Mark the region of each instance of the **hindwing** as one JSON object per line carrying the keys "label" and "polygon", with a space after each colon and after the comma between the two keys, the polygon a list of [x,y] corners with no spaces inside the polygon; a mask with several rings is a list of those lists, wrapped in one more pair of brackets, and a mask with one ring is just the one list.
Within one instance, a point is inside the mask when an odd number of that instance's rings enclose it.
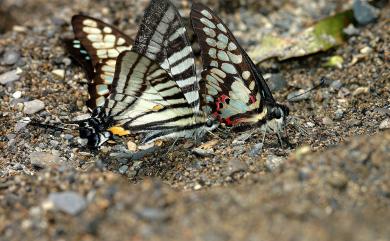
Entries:
{"label": "hindwing", "polygon": [[202,4],[194,3],[191,10],[191,22],[200,46],[203,65],[202,79],[201,83],[203,107],[206,112],[211,113],[221,121],[228,125],[233,126],[242,123],[257,122],[266,116],[266,110],[263,110],[264,102],[275,103],[271,93],[265,81],[256,68],[253,62],[239,44],[231,32],[218,16],[211,10]]}
{"label": "hindwing", "polygon": [[86,104],[92,109],[103,105],[106,97],[109,94],[114,75],[116,59],[122,51],[129,50],[132,46],[133,40],[125,34],[114,27],[100,20],[88,16],[80,15],[76,15],[72,17],[72,24],[75,36],[75,40],[67,43],[70,54],[84,67],[89,81],[89,90],[90,98]]}

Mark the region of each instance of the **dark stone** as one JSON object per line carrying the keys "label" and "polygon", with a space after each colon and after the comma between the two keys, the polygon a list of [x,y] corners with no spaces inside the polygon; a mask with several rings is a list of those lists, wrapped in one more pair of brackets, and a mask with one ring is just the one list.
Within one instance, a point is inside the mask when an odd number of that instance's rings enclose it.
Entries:
{"label": "dark stone", "polygon": [[379,14],[379,10],[376,8],[367,3],[367,1],[361,0],[354,0],[353,5],[353,10],[354,16],[358,23],[364,25],[370,23],[374,21],[378,18]]}

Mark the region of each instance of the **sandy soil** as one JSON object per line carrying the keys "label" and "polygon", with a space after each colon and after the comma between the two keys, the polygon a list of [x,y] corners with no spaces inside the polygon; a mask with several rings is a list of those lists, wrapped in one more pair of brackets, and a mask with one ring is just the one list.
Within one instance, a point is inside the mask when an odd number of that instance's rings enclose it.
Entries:
{"label": "sandy soil", "polygon": [[[268,135],[261,151],[261,132],[256,130],[240,133],[221,130],[207,137],[199,152],[199,145],[189,140],[180,141],[173,146],[169,142],[148,152],[128,153],[125,139],[115,144],[105,145],[100,151],[92,151],[81,144],[76,131],[63,132],[26,126],[20,121],[25,116],[49,123],[67,120],[86,113],[87,86],[83,71],[73,63],[62,46],[62,39],[73,37],[69,22],[73,14],[83,12],[113,23],[134,38],[146,1],[48,1],[44,0],[26,1],[1,1],[0,13],[6,13],[7,25],[0,19],[0,74],[15,70],[21,73],[19,79],[7,84],[0,84],[0,240],[245,240],[390,240],[389,224],[390,218],[390,131],[390,95],[389,48],[390,36],[390,5],[383,6],[378,21],[365,26],[357,27],[357,34],[349,37],[345,44],[327,52],[281,62],[272,60],[259,64],[264,73],[280,74],[286,82],[274,95],[277,100],[289,106],[291,115],[288,132],[292,148],[279,147],[275,136]],[[259,11],[257,5],[253,3],[225,14],[226,4],[209,2],[230,25],[245,49],[253,47],[264,33],[294,34],[319,19],[351,6],[351,2],[329,3],[325,1],[291,0],[287,1],[272,1]],[[312,92],[309,99],[293,102],[286,101],[287,95],[297,90],[308,88],[319,82],[321,77],[327,77],[326,86]],[[33,114],[26,114],[25,102],[40,99],[45,105],[43,110]],[[343,56],[344,63],[341,69],[322,67],[327,59],[335,55]],[[52,70],[64,70],[64,77],[58,76]],[[182,4],[182,13],[188,13],[187,4]]]}

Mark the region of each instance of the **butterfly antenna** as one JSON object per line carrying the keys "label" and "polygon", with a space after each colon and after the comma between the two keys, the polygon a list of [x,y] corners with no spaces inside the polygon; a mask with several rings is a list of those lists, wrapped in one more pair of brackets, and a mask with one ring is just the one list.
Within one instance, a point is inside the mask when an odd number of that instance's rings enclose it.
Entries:
{"label": "butterfly antenna", "polygon": [[173,143],[169,148],[166,154],[164,155],[168,155],[168,153],[170,153],[175,145],[179,138],[178,136]]}
{"label": "butterfly antenna", "polygon": [[205,130],[214,137],[215,137],[219,138],[220,137],[211,131],[209,130]]}
{"label": "butterfly antenna", "polygon": [[327,79],[326,77],[321,77],[320,82],[321,83],[319,83],[308,90],[304,92],[291,97],[287,99],[289,101],[298,97],[306,94],[310,92],[323,86],[325,83]]}
{"label": "butterfly antenna", "polygon": [[[25,121],[27,120],[22,120],[23,122],[27,122],[29,125],[39,127],[45,129],[52,129],[56,131],[60,131],[63,132],[67,130],[73,130],[68,128],[58,126],[56,125],[42,123],[35,120]],[[63,123],[59,123],[57,124],[61,124]]]}

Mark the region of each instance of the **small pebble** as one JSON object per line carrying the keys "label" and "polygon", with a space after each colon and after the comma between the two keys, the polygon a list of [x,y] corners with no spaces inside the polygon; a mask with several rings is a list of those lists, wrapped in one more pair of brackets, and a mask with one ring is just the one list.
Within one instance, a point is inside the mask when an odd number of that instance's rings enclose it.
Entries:
{"label": "small pebble", "polygon": [[322,120],[322,123],[325,125],[331,125],[333,123],[332,119],[328,117],[324,117]]}
{"label": "small pebble", "polygon": [[20,91],[15,91],[12,95],[13,98],[18,99],[22,96],[22,92]]}
{"label": "small pebble", "polygon": [[13,31],[16,32],[26,32],[27,28],[26,30],[26,27],[18,25],[14,25],[12,28]]}
{"label": "small pebble", "polygon": [[265,167],[271,172],[277,170],[285,161],[285,159],[284,158],[272,155],[268,156],[265,163]]}
{"label": "small pebble", "polygon": [[250,150],[249,153],[250,158],[251,157],[255,157],[261,154],[263,146],[263,143],[258,143],[254,145],[253,146]]}
{"label": "small pebble", "polygon": [[64,134],[63,138],[69,141],[70,140],[71,140],[75,137],[73,135],[69,134]]}
{"label": "small pebble", "polygon": [[294,154],[295,158],[298,160],[302,160],[303,157],[311,151],[310,146],[306,145],[302,146],[301,146],[297,148]]}
{"label": "small pebble", "polygon": [[50,193],[48,198],[55,208],[68,214],[72,215],[76,215],[85,209],[87,205],[87,203],[84,197],[77,193],[72,191],[67,191],[63,192],[60,192]]}
{"label": "small pebble", "polygon": [[14,70],[13,70],[6,72],[2,74],[0,74],[0,84],[4,84],[3,85],[19,80],[20,76],[17,69],[16,69]]}
{"label": "small pebble", "polygon": [[344,111],[340,109],[337,109],[335,112],[335,117],[334,118],[335,120],[339,120],[342,119],[343,115],[344,117]]}
{"label": "small pebble", "polygon": [[200,190],[202,187],[202,185],[198,183],[196,183],[193,189],[196,190]]}
{"label": "small pebble", "polygon": [[31,153],[30,154],[30,162],[32,166],[36,168],[40,168],[53,167],[58,165],[60,160],[60,158],[58,154],[54,154],[46,152],[33,152]]}
{"label": "small pebble", "polygon": [[119,158],[118,161],[119,163],[124,164],[128,164],[130,160],[126,158]]}
{"label": "small pebble", "polygon": [[270,74],[270,76],[266,79],[269,87],[272,92],[277,91],[279,91],[287,87],[287,82],[283,75],[279,73],[274,73],[276,74]]}
{"label": "small pebble", "polygon": [[67,23],[64,19],[56,17],[53,17],[52,19],[52,23],[55,25],[59,26],[66,25]]}
{"label": "small pebble", "polygon": [[45,108],[45,105],[43,101],[36,99],[35,100],[29,101],[24,103],[24,110],[23,108],[24,113],[29,114],[33,114],[42,110]]}
{"label": "small pebble", "polygon": [[236,138],[233,140],[232,144],[235,145],[235,144],[240,145],[246,142],[252,135],[252,133],[251,132],[247,132],[245,133],[244,133],[240,135]]}
{"label": "small pebble", "polygon": [[20,58],[20,54],[19,51],[13,50],[8,50],[4,53],[3,58],[3,64],[8,65],[12,65],[16,63]]}
{"label": "small pebble", "polygon": [[13,167],[14,170],[23,170],[23,165],[19,163],[16,163]]}
{"label": "small pebble", "polygon": [[330,185],[335,188],[339,189],[343,189],[347,186],[348,182],[348,179],[346,175],[340,172],[335,171],[329,175],[327,180]]}
{"label": "small pebble", "polygon": [[330,85],[331,88],[337,90],[339,90],[342,86],[342,82],[339,80],[334,80]]}
{"label": "small pebble", "polygon": [[378,18],[379,14],[379,10],[368,3],[364,0],[354,0],[353,5],[353,10],[354,16],[358,23],[364,25],[372,22]]}
{"label": "small pebble", "polygon": [[358,119],[352,119],[349,121],[349,125],[352,126],[361,126],[362,125],[362,121]]}
{"label": "small pebble", "polygon": [[137,144],[135,142],[129,141],[127,143],[127,149],[130,151],[135,152],[137,149]]}
{"label": "small pebble", "polygon": [[65,70],[61,69],[55,69],[51,71],[53,72],[52,73],[57,76],[61,78],[62,79],[64,78],[65,74]]}
{"label": "small pebble", "polygon": [[379,126],[379,129],[382,130],[386,129],[390,129],[390,118],[387,118],[381,122]]}
{"label": "small pebble", "polygon": [[234,157],[237,157],[244,153],[246,149],[244,145],[242,144],[240,145],[235,145],[233,149],[234,151]]}
{"label": "small pebble", "polygon": [[65,66],[67,66],[71,65],[72,62],[70,58],[65,57],[65,58],[62,59],[62,63],[63,62]]}
{"label": "small pebble", "polygon": [[196,155],[197,155],[201,157],[210,157],[214,155],[214,153],[212,149],[208,149],[206,150],[199,148],[195,148],[191,151]]}
{"label": "small pebble", "polygon": [[357,96],[362,94],[366,94],[369,93],[369,87],[359,87],[355,89],[352,93],[353,96]]}
{"label": "small pebble", "polygon": [[120,167],[118,171],[119,171],[120,174],[125,174],[127,171],[129,167],[126,165],[124,165]]}
{"label": "small pebble", "polygon": [[371,47],[367,46],[366,46],[364,47],[360,50],[361,55],[362,54],[368,54],[374,51],[373,50]]}
{"label": "small pebble", "polygon": [[353,24],[349,24],[346,28],[343,29],[343,32],[348,35],[350,36],[357,35],[361,32],[359,32],[359,29],[355,28],[355,26]]}
{"label": "small pebble", "polygon": [[55,147],[59,145],[59,142],[55,140],[50,140],[49,143],[51,146]]}
{"label": "small pebble", "polygon": [[305,127],[307,127],[311,128],[315,126],[316,125],[312,122],[306,122],[305,125]]}
{"label": "small pebble", "polygon": [[228,175],[233,175],[235,173],[239,172],[244,171],[244,172],[248,170],[248,165],[244,162],[238,159],[232,159],[228,161],[227,174]]}
{"label": "small pebble", "polygon": [[162,208],[146,207],[136,212],[139,217],[140,218],[146,221],[152,222],[153,221],[163,221],[169,218],[169,213],[165,211]]}
{"label": "small pebble", "polygon": [[25,127],[30,123],[23,120],[19,120],[21,121],[18,121],[15,125],[14,129],[16,133],[20,132],[21,130],[25,129]]}

